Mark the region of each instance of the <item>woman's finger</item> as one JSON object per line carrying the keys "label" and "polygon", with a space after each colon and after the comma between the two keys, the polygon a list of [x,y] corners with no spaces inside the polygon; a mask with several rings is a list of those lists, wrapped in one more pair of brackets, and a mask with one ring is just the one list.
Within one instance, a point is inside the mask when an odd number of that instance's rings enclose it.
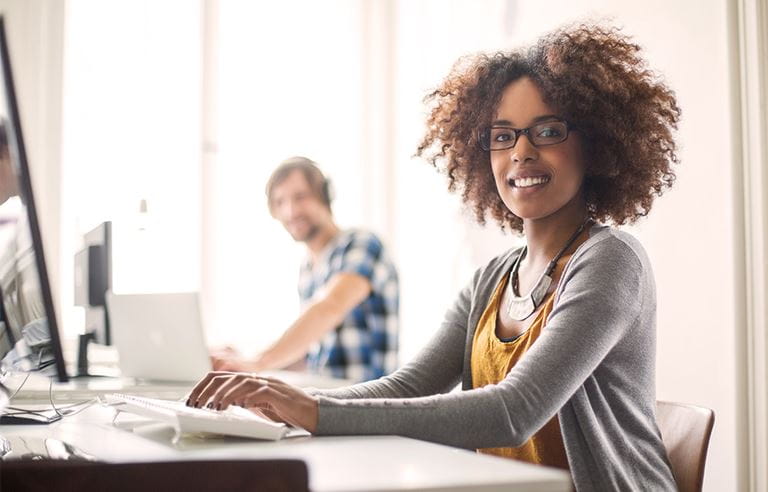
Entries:
{"label": "woman's finger", "polygon": [[[222,410],[234,402],[233,398],[235,398],[248,389],[246,384],[249,380],[250,376],[241,373],[232,375],[223,384],[222,383],[208,399],[207,407],[218,410]],[[229,399],[226,395],[230,395]]]}
{"label": "woman's finger", "polygon": [[230,374],[232,373],[221,371],[211,371],[204,376],[195,386],[190,393],[187,402],[187,406],[197,406],[196,403],[198,400],[200,395],[203,391],[209,384],[214,377],[219,376],[226,374]]}
{"label": "woman's finger", "polygon": [[223,385],[233,378],[239,377],[237,373],[231,373],[226,372],[218,374],[212,376],[197,397],[196,401],[193,402],[193,406],[200,408],[206,405],[210,399],[218,390]]}
{"label": "woman's finger", "polygon": [[243,406],[239,404],[244,401],[247,395],[261,387],[259,379],[252,376],[240,376],[233,379],[233,383],[226,386],[222,386],[218,392],[212,397],[211,401],[213,408],[220,410],[224,409],[233,404]]}

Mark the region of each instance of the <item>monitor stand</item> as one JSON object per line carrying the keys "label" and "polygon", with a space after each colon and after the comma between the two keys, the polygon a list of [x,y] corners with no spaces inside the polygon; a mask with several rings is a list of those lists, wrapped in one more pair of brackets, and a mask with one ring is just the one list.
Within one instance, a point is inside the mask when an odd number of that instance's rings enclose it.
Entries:
{"label": "monitor stand", "polygon": [[94,374],[89,371],[88,346],[91,341],[95,340],[95,332],[89,332],[84,334],[80,334],[78,338],[77,372],[77,373],[72,379],[90,378],[99,377],[114,377],[113,375],[103,374]]}

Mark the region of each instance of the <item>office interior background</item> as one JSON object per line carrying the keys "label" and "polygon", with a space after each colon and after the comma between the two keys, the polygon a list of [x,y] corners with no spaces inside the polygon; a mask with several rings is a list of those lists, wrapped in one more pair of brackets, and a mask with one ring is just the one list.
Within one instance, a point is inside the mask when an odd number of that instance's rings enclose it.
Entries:
{"label": "office interior background", "polygon": [[367,226],[382,235],[401,274],[401,363],[411,357],[439,326],[445,310],[476,267],[522,239],[500,233],[492,222],[481,228],[447,189],[445,178],[413,155],[424,127],[424,98],[462,54],[512,48],[566,22],[596,18],[621,26],[643,47],[650,65],[676,90],[683,115],[678,135],[681,151],[676,185],[656,202],[650,217],[627,229],[641,239],[655,267],[658,303],[657,398],[707,406],[717,412],[705,479],[705,490],[766,490],[766,236],[766,114],[768,6],[761,0],[695,0],[663,1],[555,0],[544,3],[509,0],[285,0],[270,2],[223,0],[0,0],[6,19],[24,129],[52,280],[65,337],[73,340],[83,324],[83,313],[73,303],[73,257],[85,232],[106,219],[114,222],[114,290],[122,292],[201,291],[206,331],[212,344],[231,343],[254,352],[278,335],[297,312],[296,280],[302,251],[268,214],[264,194],[265,180],[279,160],[301,154],[320,162],[335,188],[334,213],[342,227]]}

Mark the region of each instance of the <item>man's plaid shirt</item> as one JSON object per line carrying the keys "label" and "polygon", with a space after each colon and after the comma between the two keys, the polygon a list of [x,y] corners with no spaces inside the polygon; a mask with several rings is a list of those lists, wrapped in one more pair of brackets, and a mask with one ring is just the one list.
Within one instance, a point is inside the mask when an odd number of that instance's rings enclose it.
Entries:
{"label": "man's plaid shirt", "polygon": [[349,312],[341,324],[310,349],[307,358],[308,370],[322,375],[359,381],[375,379],[392,372],[397,367],[399,294],[398,275],[379,238],[372,233],[360,230],[350,230],[340,233],[327,247],[315,266],[310,259],[305,260],[300,268],[299,293],[302,305],[306,305],[321,288],[337,273],[353,273],[365,277],[370,283],[372,290],[368,298]]}

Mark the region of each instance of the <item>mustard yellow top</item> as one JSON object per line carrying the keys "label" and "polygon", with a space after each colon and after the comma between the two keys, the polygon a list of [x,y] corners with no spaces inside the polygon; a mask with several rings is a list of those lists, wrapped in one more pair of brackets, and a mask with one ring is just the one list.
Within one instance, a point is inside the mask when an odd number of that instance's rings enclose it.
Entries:
{"label": "mustard yellow top", "polygon": [[[526,331],[509,343],[501,341],[496,334],[497,315],[504,287],[507,283],[508,274],[501,280],[479,320],[472,347],[471,365],[473,388],[478,388],[486,385],[499,383],[525,354],[537,339],[553,306],[555,294],[550,294]],[[556,415],[526,442],[518,447],[487,448],[479,449],[478,452],[526,461],[532,463],[569,469],[557,415]]]}

